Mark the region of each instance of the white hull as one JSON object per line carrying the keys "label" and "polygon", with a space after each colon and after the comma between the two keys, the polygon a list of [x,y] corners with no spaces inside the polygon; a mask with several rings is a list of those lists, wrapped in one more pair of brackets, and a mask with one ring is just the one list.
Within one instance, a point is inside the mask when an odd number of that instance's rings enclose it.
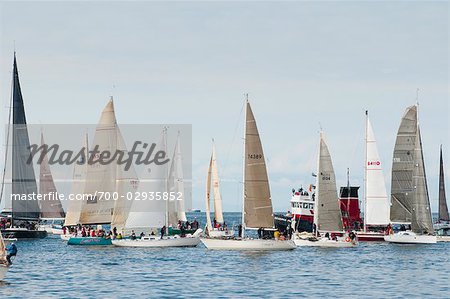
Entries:
{"label": "white hull", "polygon": [[437,236],[436,239],[437,237],[437,242],[450,242],[450,236]]}
{"label": "white hull", "polygon": [[418,235],[413,232],[409,231],[401,231],[401,232],[389,235],[386,235],[384,238],[386,242],[404,244],[434,244],[438,241],[437,240],[436,236],[428,235]]}
{"label": "white hull", "polygon": [[47,231],[48,234],[51,234],[52,232],[52,225],[39,225],[39,230],[43,230]]}
{"label": "white hull", "polygon": [[230,250],[253,251],[267,251],[290,250],[295,249],[296,247],[293,241],[270,240],[258,239],[231,239],[227,240],[204,238],[206,239],[200,239],[207,249],[212,250]]}
{"label": "white hull", "polygon": [[162,238],[164,239],[158,238],[144,238],[133,240],[128,239],[116,240],[112,240],[112,244],[119,247],[133,247],[152,248],[175,247],[196,247],[200,242],[200,237],[176,237]]}
{"label": "white hull", "polygon": [[63,233],[63,229],[56,228],[52,228],[51,231],[52,234],[55,235],[62,235]]}
{"label": "white hull", "polygon": [[213,230],[209,232],[209,238],[227,238],[234,237],[234,230],[228,230],[224,231],[218,230]]}
{"label": "white hull", "polygon": [[67,241],[74,235],[68,234],[64,235],[62,234],[61,233],[60,237],[63,241]]}
{"label": "white hull", "polygon": [[303,246],[316,247],[339,248],[347,248],[359,246],[357,242],[346,241],[344,240],[331,240],[327,238],[320,238],[316,241],[314,241],[306,239],[294,239],[294,244],[295,242],[296,246],[303,247]]}
{"label": "white hull", "polygon": [[8,266],[7,266],[3,264],[1,264],[0,267],[0,281],[3,281],[5,277],[8,270]]}

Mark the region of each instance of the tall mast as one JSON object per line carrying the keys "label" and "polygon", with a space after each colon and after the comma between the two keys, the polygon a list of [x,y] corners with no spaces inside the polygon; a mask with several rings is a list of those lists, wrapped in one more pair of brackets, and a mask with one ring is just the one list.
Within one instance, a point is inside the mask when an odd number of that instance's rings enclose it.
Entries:
{"label": "tall mast", "polygon": [[[2,179],[0,195],[0,203],[2,202],[4,190],[5,180],[7,165],[8,154],[9,144],[10,133],[11,123],[13,104],[13,98],[14,78],[14,72],[12,78],[11,83],[11,91],[9,109],[8,119],[8,123],[6,139],[6,143],[4,159],[4,166],[2,175]],[[14,53],[14,58],[15,56],[15,51]],[[6,207],[6,202],[5,205]]]}
{"label": "tall mast", "polygon": [[368,187],[367,180],[367,171],[368,161],[367,157],[368,153],[367,145],[368,139],[368,120],[369,122],[368,115],[368,110],[366,110],[365,113],[366,117],[365,130],[365,156],[364,175],[364,232],[368,231],[367,230],[367,226],[366,222],[367,216],[367,185]]}
{"label": "tall mast", "polygon": [[319,168],[320,161],[321,141],[323,132],[322,131],[322,127],[320,127],[320,128],[319,148],[317,159],[316,184],[316,190],[315,195],[316,193],[315,203],[314,205],[313,226],[315,226],[315,234],[316,238],[319,234],[318,233],[318,212],[318,205],[317,203],[319,199],[317,195],[319,194],[319,187],[320,189],[319,178],[320,173]]}
{"label": "tall mast", "polygon": [[[169,202],[170,201],[166,200],[166,206],[165,225],[166,228],[165,232],[167,236],[169,232]],[[164,150],[166,153],[167,155],[167,127],[164,127],[163,130],[163,146]],[[168,171],[165,175],[165,192],[169,191],[168,188]]]}
{"label": "tall mast", "polygon": [[242,232],[241,236],[243,240],[245,233],[245,170],[246,164],[245,166],[246,154],[246,129],[247,123],[246,125],[247,119],[247,113],[248,97],[248,93],[244,95],[246,98],[244,106],[245,106],[244,111],[244,121],[243,142],[243,177],[242,175],[243,181],[243,189],[242,193],[243,197],[242,202]]}

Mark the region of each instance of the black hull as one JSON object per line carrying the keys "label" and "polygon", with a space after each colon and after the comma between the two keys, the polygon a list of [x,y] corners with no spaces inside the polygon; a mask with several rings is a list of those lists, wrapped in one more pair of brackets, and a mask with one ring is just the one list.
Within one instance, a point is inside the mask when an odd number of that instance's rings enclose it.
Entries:
{"label": "black hull", "polygon": [[1,231],[3,238],[8,238],[27,239],[42,239],[47,237],[47,232],[44,230],[28,230],[12,229],[10,230],[1,230]]}

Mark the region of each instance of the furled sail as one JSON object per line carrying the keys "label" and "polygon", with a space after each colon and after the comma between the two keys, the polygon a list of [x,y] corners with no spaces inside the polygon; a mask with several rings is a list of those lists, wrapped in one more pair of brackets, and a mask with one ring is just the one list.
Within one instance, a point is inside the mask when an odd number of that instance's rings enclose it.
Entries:
{"label": "furled sail", "polygon": [[[65,218],[65,213],[58,195],[57,191],[50,168],[47,155],[45,155],[40,165],[40,170],[39,191],[42,196],[42,200],[38,202],[40,203],[41,218]],[[41,132],[41,145],[45,144],[43,135]]]}
{"label": "furled sail", "polygon": [[413,185],[415,190],[413,194],[412,215],[411,227],[413,232],[420,234],[434,234],[431,211],[428,192],[425,168],[424,164],[422,144],[420,130],[418,126],[415,142],[414,158]]}
{"label": "furled sail", "polygon": [[393,156],[391,184],[391,199],[390,220],[394,223],[411,223],[412,199],[414,194],[413,181],[412,177],[414,168],[414,153],[417,128],[417,106],[408,107],[402,119],[397,135]]}
{"label": "furled sail", "polygon": [[446,201],[445,184],[444,168],[443,161],[442,151],[442,147],[441,145],[440,152],[440,163],[439,184],[439,211],[438,220],[441,221],[450,221],[450,220],[447,203]]}
{"label": "furled sail", "polygon": [[[116,189],[116,163],[107,163],[104,165],[98,163],[88,163],[86,178],[86,183],[84,193],[88,198],[84,200],[79,222],[82,224],[107,224],[111,223],[114,205],[114,200],[108,199],[99,192],[105,192],[102,194],[113,194]],[[114,109],[113,101],[111,99],[106,106],[103,111],[99,122],[97,126],[92,146],[92,150],[96,148],[98,152],[108,151],[115,154],[117,147],[117,124]],[[91,157],[93,162],[97,161],[98,157]]]}
{"label": "furled sail", "polygon": [[81,197],[84,193],[85,182],[87,170],[88,162],[88,153],[89,149],[88,144],[88,134],[84,138],[82,150],[83,154],[79,159],[74,165],[72,185],[72,189],[71,193],[76,197],[69,201],[69,202],[65,219],[64,226],[74,226],[79,224],[80,216],[82,208],[83,201]]}
{"label": "furled sail", "polygon": [[247,101],[246,112],[245,140],[244,165],[244,223],[246,228],[273,228],[274,224],[273,211],[265,159],[261,142],[256,123],[250,104]]}
{"label": "furled sail", "polygon": [[206,209],[207,225],[209,230],[213,229],[212,228],[212,224],[210,214],[210,205],[211,183],[211,179],[213,180],[212,185],[213,185],[214,203],[214,210],[215,220],[219,223],[223,223],[223,218],[222,203],[219,184],[219,178],[215,150],[214,144],[209,165],[207,180],[206,189]]}
{"label": "furled sail", "polygon": [[314,221],[318,231],[343,231],[343,225],[339,201],[337,193],[335,174],[330,154],[322,132],[320,135],[319,156],[316,189],[316,200],[314,217],[315,217]]}
{"label": "furled sail", "polygon": [[175,194],[177,200],[171,201],[167,201],[168,215],[168,224],[174,226],[178,223],[179,219],[183,222],[187,220],[185,212],[185,203],[184,203],[186,196],[184,188],[182,161],[181,147],[180,140],[180,135],[178,135],[171,166],[169,171],[168,188],[170,193]]}
{"label": "furled sail", "polygon": [[368,114],[366,111],[366,149],[365,170],[366,174],[365,191],[365,225],[389,225],[389,211],[390,205],[386,190],[384,178],[381,161],[379,156],[375,138],[371,124],[369,120]]}
{"label": "furled sail", "polygon": [[[134,192],[138,189],[139,181],[136,171],[133,165],[126,169],[126,164],[113,163],[116,167],[116,182],[115,191],[117,195],[114,207],[114,210],[111,222],[111,227],[116,227],[118,231],[124,231],[125,229],[131,206],[134,201]],[[124,157],[128,157],[128,151],[120,129],[117,127],[116,131],[117,135],[117,150],[124,153]]]}
{"label": "furled sail", "polygon": [[[127,218],[125,227],[127,231],[132,229],[144,231],[150,228],[160,228],[165,225],[166,207],[166,201],[162,200],[134,200]],[[160,165],[152,164],[146,170],[149,174],[147,179],[142,180],[139,185],[140,192],[153,192],[153,196],[157,192],[167,192],[168,163]],[[161,138],[155,148],[155,152],[163,151],[167,154],[167,146],[166,142],[167,136],[167,131],[165,128],[161,134]]]}
{"label": "furled sail", "polygon": [[40,212],[38,201],[31,198],[26,198],[26,200],[20,200],[20,197],[27,197],[31,194],[37,194],[37,187],[35,175],[32,163],[26,163],[30,156],[30,145],[23,99],[19,79],[15,53],[14,55],[13,78],[13,120],[12,161],[12,215],[13,219],[33,220],[39,220]]}

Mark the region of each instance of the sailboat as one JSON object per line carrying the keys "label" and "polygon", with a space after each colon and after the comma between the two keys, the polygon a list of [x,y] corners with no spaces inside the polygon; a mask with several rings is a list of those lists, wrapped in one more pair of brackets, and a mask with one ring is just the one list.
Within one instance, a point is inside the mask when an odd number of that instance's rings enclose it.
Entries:
{"label": "sailboat", "polygon": [[77,226],[80,222],[79,221],[81,213],[83,201],[79,196],[83,195],[84,189],[88,163],[89,152],[88,141],[88,134],[86,134],[83,139],[82,146],[82,151],[83,153],[78,161],[74,165],[72,180],[72,187],[71,194],[74,194],[77,198],[70,200],[68,206],[64,224],[63,224],[66,229],[65,234],[61,234],[60,238],[65,241],[68,241],[72,235],[68,228],[73,228]]}
{"label": "sailboat", "polygon": [[[402,119],[398,132],[393,155],[391,194],[391,202],[390,219],[393,224],[402,224],[402,230],[396,233],[391,233],[384,237],[385,241],[395,243],[430,244],[436,243],[432,221],[425,170],[420,129],[418,122],[417,106],[408,107]],[[411,230],[406,230],[405,225],[411,225]]]}
{"label": "sailboat", "polygon": [[6,247],[2,234],[0,234],[0,281],[3,281],[4,277],[5,277],[10,265],[7,260],[6,258],[7,254]]}
{"label": "sailboat", "polygon": [[[214,143],[211,155],[208,172],[206,184],[206,218],[207,222],[206,227],[207,231],[206,232],[207,236],[211,238],[224,238],[234,237],[234,230],[222,229],[217,228],[217,223],[223,226],[224,222],[222,207],[222,201],[220,191],[219,182],[219,178],[216,157],[215,148]],[[210,206],[211,194],[211,181],[212,179],[214,202],[214,222],[215,226],[213,228],[213,224],[211,220],[211,210]]]}
{"label": "sailboat", "polygon": [[[37,229],[37,224],[40,217],[40,209],[37,200],[32,199],[32,194],[37,194],[37,185],[33,165],[26,162],[30,156],[30,143],[22,94],[20,85],[16,57],[14,52],[13,73],[13,80],[12,103],[9,114],[9,126],[12,115],[12,127],[8,126],[6,141],[7,146],[5,154],[2,188],[0,195],[3,197],[5,183],[5,170],[7,166],[9,136],[12,129],[12,190],[11,194],[12,208],[11,218],[9,220],[9,225],[6,229],[2,230],[2,234],[8,238],[26,239],[39,238],[44,238],[48,235],[46,231]],[[27,198],[24,200],[20,199]]]}
{"label": "sailboat", "polygon": [[205,238],[201,239],[206,248],[212,250],[243,250],[258,251],[281,250],[291,250],[295,248],[295,244],[290,240],[259,239],[245,238],[245,229],[261,229],[274,230],[274,218],[271,198],[265,159],[259,134],[253,112],[247,97],[245,118],[244,141],[243,201],[242,220],[242,228],[239,229],[240,238],[234,239],[221,239]]}
{"label": "sailboat", "polygon": [[[345,236],[339,200],[337,194],[336,182],[334,170],[330,154],[324,136],[323,132],[320,132],[320,137],[316,189],[316,203],[314,209],[314,218],[315,236],[293,234],[293,240],[297,246],[332,247],[353,247],[358,244],[355,238],[353,241],[349,236]],[[334,239],[331,235],[335,235]],[[340,235],[344,235],[342,238]]]}
{"label": "sailboat", "polygon": [[438,220],[436,224],[435,222],[434,229],[436,230],[437,238],[437,242],[450,242],[450,218],[448,210],[447,201],[446,203],[445,182],[444,169],[442,151],[442,144],[440,150],[440,161],[439,184],[439,205]]}
{"label": "sailboat", "polygon": [[[169,227],[176,225],[179,220],[186,219],[184,204],[179,202],[184,201],[184,196],[181,200],[171,199],[171,194],[178,198],[178,194],[184,194],[184,187],[183,183],[181,149],[180,135],[178,135],[174,153],[168,179],[167,164],[155,166],[151,176],[149,190],[169,195],[166,200],[155,201],[151,200],[141,201],[133,200],[122,231],[128,231],[140,229],[141,231],[151,228],[160,228],[164,226],[168,235]],[[146,247],[150,248],[167,247],[196,247],[200,242],[201,229],[197,229],[193,234],[188,233],[185,235],[165,236],[158,236],[154,233],[134,239],[130,238],[124,239],[116,239],[112,241],[113,245],[121,247]],[[156,150],[167,153],[167,130],[164,128],[160,141],[157,145]]]}
{"label": "sailboat", "polygon": [[[138,185],[138,180],[133,166],[126,172],[124,164],[114,163],[118,160],[107,163],[88,163],[83,194],[87,199],[83,199],[81,210],[78,223],[84,225],[109,225],[120,228],[124,225],[125,217],[128,213],[130,201],[126,199],[126,193],[135,189]],[[93,144],[98,152],[102,152],[107,151],[111,153],[123,152],[125,157],[128,154],[125,143],[116,120],[112,97],[103,111],[95,132]],[[68,245],[112,245],[111,239],[103,236],[87,237],[71,236],[68,241]],[[104,196],[98,195],[98,191],[103,192]],[[116,193],[117,200],[111,200]]]}
{"label": "sailboat", "polygon": [[[42,196],[42,200],[39,201],[41,214],[40,215],[40,228],[45,229],[48,233],[52,233],[59,234],[61,228],[60,224],[64,221],[65,215],[60,199],[59,199],[57,191],[50,168],[47,155],[45,155],[40,165],[39,191]],[[43,133],[41,133],[41,146],[45,144]],[[58,227],[59,225],[59,229],[55,229]]]}
{"label": "sailboat", "polygon": [[362,232],[357,232],[359,242],[360,241],[384,241],[385,228],[389,225],[389,215],[390,205],[386,190],[381,160],[379,156],[374,133],[371,124],[369,120],[368,111],[366,111],[366,125],[365,170],[365,186],[364,190],[365,194],[364,223],[364,227]]}

